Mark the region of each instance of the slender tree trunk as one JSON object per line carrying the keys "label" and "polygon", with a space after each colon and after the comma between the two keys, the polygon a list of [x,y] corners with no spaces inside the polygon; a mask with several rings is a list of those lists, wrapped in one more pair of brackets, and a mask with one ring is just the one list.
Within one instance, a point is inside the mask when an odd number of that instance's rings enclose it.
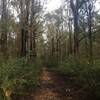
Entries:
{"label": "slender tree trunk", "polygon": [[1,48],[2,56],[5,58],[3,59],[7,59],[7,1],[5,0],[0,1],[2,2],[2,13],[1,17],[2,27],[1,40]]}
{"label": "slender tree trunk", "polygon": [[22,57],[26,56],[26,33],[24,29],[21,29],[21,55]]}
{"label": "slender tree trunk", "polygon": [[79,55],[79,33],[78,29],[79,31],[78,22],[78,11],[76,9],[76,12],[74,14],[74,53],[75,55]]}
{"label": "slender tree trunk", "polygon": [[37,55],[36,52],[36,33],[33,32],[33,52],[32,50],[33,54],[33,56],[35,59]]}
{"label": "slender tree trunk", "polygon": [[92,21],[92,15],[91,10],[92,12],[91,3],[89,6],[89,16],[88,20],[89,30],[88,29],[89,33],[89,51],[90,57],[89,55],[90,58],[89,59],[91,64],[93,64],[93,46],[92,33],[92,24],[91,19]]}
{"label": "slender tree trunk", "polygon": [[77,57],[79,54],[79,28],[78,23],[79,19],[77,18],[79,18],[79,14],[78,9],[79,11],[78,4],[78,0],[76,0],[76,3],[74,5],[74,0],[70,0],[70,5],[72,10],[74,21],[74,55]]}
{"label": "slender tree trunk", "polygon": [[[23,7],[23,1],[19,2],[21,3],[21,56],[24,57],[27,55],[27,42],[28,38],[27,40],[28,33],[28,29],[26,28],[28,28],[29,14],[29,2],[31,1],[25,0],[25,4]],[[23,11],[24,7],[25,6],[26,6],[25,13],[25,15],[23,15],[24,13],[23,14],[24,9]],[[22,18],[26,17],[25,18],[25,19]]]}
{"label": "slender tree trunk", "polygon": [[51,48],[51,55],[54,56],[55,49],[54,44],[54,38],[52,38],[51,41],[52,42],[51,45],[52,45]]}
{"label": "slender tree trunk", "polygon": [[68,52],[70,56],[71,55],[73,54],[72,43],[72,28],[71,24],[72,26],[71,21],[69,18],[69,45],[68,50],[69,48]]}

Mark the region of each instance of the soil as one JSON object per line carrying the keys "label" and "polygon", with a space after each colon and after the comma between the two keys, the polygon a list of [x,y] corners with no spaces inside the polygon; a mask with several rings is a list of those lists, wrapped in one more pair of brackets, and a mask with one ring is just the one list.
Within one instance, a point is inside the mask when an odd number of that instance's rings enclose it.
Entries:
{"label": "soil", "polygon": [[33,92],[29,91],[25,96],[25,93],[22,97],[22,95],[15,99],[13,100],[80,100],[79,98],[79,94],[77,93],[75,89],[72,85],[68,83],[68,84],[66,84],[67,82],[59,75],[53,71],[49,71],[47,68],[43,68],[43,70],[40,76],[40,84],[38,88],[37,88],[35,92]]}

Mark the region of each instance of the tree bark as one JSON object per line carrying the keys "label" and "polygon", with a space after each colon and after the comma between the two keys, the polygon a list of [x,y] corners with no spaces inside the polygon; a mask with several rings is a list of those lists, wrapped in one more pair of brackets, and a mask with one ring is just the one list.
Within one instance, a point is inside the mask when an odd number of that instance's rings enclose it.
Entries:
{"label": "tree bark", "polygon": [[7,59],[7,1],[5,0],[0,1],[2,2],[2,13],[1,18],[2,26],[0,27],[2,27],[1,40],[1,49],[2,57],[5,59]]}
{"label": "tree bark", "polygon": [[91,3],[89,6],[89,16],[88,20],[89,30],[88,29],[89,35],[89,51],[90,57],[89,55],[90,58],[89,59],[91,64],[93,64],[93,46],[92,33],[92,21],[91,23],[92,18],[92,14],[91,10],[92,12]]}

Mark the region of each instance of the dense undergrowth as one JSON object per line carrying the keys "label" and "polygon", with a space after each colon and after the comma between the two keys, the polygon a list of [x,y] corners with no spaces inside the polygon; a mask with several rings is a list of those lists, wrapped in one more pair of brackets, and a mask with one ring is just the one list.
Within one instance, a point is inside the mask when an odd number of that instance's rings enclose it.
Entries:
{"label": "dense undergrowth", "polygon": [[5,98],[9,100],[10,99],[12,94],[21,94],[25,92],[26,91],[28,90],[26,89],[33,88],[34,91],[37,86],[38,86],[39,82],[39,76],[41,69],[41,61],[39,59],[34,61],[35,62],[30,61],[26,58],[22,58],[20,59],[13,60],[6,62],[8,63],[2,63],[0,66],[0,91],[1,97],[0,95],[0,100],[5,100]]}
{"label": "dense undergrowth", "polygon": [[[85,59],[75,60],[75,58],[71,57],[70,57],[66,59],[61,62],[59,61],[54,63],[55,59],[54,62],[52,58],[53,63],[52,61],[51,64],[47,63],[49,67],[58,72],[62,75],[64,75],[64,77],[69,77],[65,79],[66,83],[68,82],[68,78],[70,78],[71,79],[71,83],[69,84],[72,84],[78,87],[79,89],[79,90],[75,92],[80,92],[81,98],[81,100],[100,100],[100,60],[95,60],[93,65],[89,64],[88,59],[85,58]],[[57,63],[59,64],[56,64]]]}

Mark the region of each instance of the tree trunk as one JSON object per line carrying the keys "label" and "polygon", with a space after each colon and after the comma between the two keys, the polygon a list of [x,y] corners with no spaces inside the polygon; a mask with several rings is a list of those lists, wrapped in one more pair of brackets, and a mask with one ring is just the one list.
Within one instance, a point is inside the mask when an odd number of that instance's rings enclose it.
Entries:
{"label": "tree trunk", "polygon": [[2,27],[1,40],[1,49],[2,57],[5,59],[7,59],[7,22],[6,24],[7,20],[7,5],[6,0],[2,0],[1,3],[2,1],[2,13],[1,17]]}
{"label": "tree trunk", "polygon": [[75,55],[79,55],[79,33],[78,20],[78,12],[79,11],[75,10],[74,15],[74,53]]}
{"label": "tree trunk", "polygon": [[77,57],[79,54],[79,29],[78,22],[79,14],[78,9],[79,11],[78,5],[78,1],[76,1],[75,5],[73,0],[70,0],[70,5],[72,10],[74,21],[74,55]]}
{"label": "tree trunk", "polygon": [[26,33],[24,29],[21,29],[21,56],[24,57],[26,56]]}
{"label": "tree trunk", "polygon": [[90,3],[89,8],[89,16],[88,20],[89,30],[88,29],[89,33],[89,51],[90,57],[89,55],[90,58],[89,59],[91,64],[93,64],[93,47],[92,34],[92,24],[91,19],[92,21],[92,17],[91,10],[92,12],[91,5]]}

